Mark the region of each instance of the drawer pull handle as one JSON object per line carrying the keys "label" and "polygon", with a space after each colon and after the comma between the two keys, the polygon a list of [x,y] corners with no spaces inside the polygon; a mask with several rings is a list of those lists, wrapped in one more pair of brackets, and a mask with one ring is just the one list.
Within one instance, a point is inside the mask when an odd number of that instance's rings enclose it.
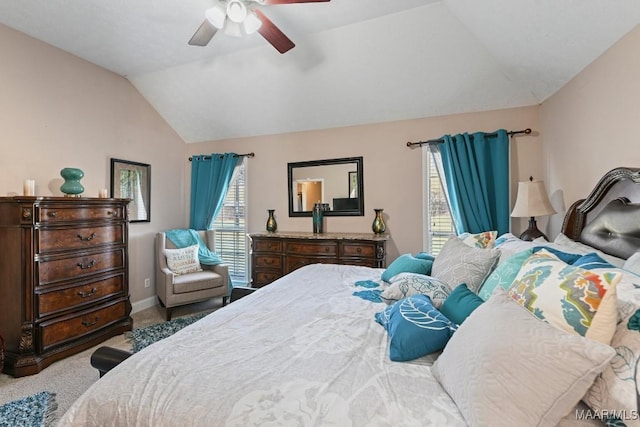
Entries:
{"label": "drawer pull handle", "polygon": [[94,321],[93,322],[89,320],[85,319],[82,320],[82,325],[86,327],[89,327],[95,325],[99,322],[99,318],[100,317],[96,316]]}
{"label": "drawer pull handle", "polygon": [[111,216],[116,215],[116,212],[112,211],[107,211],[107,215]]}
{"label": "drawer pull handle", "polygon": [[89,297],[93,295],[97,292],[97,288],[95,287],[93,287],[90,292],[86,292],[80,291],[77,293],[81,298],[85,298]]}
{"label": "drawer pull handle", "polygon": [[359,253],[363,252],[362,251],[362,248],[359,247],[355,250]]}
{"label": "drawer pull handle", "polygon": [[264,263],[268,265],[270,265],[274,263],[274,260],[270,259],[264,259]]}
{"label": "drawer pull handle", "polygon": [[93,240],[96,236],[96,233],[91,233],[91,235],[87,237],[83,237],[82,235],[78,234],[77,237],[79,240],[84,241],[89,241]]}
{"label": "drawer pull handle", "polygon": [[328,247],[326,247],[324,248],[325,252],[329,252],[330,248]]}
{"label": "drawer pull handle", "polygon": [[93,259],[92,258],[88,264],[78,263],[77,262],[77,266],[81,268],[82,269],[88,269],[92,267],[96,264],[96,261]]}
{"label": "drawer pull handle", "polygon": [[48,216],[52,218],[56,218],[57,214],[57,212],[55,211],[51,211],[47,213]]}

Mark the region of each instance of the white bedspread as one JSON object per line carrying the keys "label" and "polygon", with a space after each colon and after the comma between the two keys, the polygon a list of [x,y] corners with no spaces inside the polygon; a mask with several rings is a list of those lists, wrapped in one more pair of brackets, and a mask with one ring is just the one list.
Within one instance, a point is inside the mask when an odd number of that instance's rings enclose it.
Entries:
{"label": "white bedspread", "polygon": [[355,291],[364,289],[354,286],[356,280],[379,279],[382,270],[364,267],[315,264],[305,267],[217,311],[168,338],[146,348],[131,357],[96,382],[69,410],[60,422],[59,426],[266,426],[275,425],[298,426],[456,426],[465,424],[455,405],[431,375],[428,358],[402,363],[389,361],[386,331],[374,321],[374,314],[386,306],[381,303],[373,303],[351,295]]}

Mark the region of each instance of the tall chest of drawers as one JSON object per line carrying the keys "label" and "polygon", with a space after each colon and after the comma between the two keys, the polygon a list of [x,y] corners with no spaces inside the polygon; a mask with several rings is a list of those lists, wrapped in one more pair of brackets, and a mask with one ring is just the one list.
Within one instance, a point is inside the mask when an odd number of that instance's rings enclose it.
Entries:
{"label": "tall chest of drawers", "polygon": [[381,268],[385,266],[387,235],[376,235],[372,233],[327,233],[319,234],[300,232],[286,232],[268,233],[262,232],[248,234],[251,240],[252,282],[252,287],[262,287],[283,276],[307,264],[322,263],[357,265]]}
{"label": "tall chest of drawers", "polygon": [[14,376],[21,376],[35,374],[53,362],[93,346],[110,337],[131,329],[132,323],[128,284],[128,236],[127,199],[113,199],[50,197],[25,197],[0,197],[0,331],[6,342],[5,372]]}

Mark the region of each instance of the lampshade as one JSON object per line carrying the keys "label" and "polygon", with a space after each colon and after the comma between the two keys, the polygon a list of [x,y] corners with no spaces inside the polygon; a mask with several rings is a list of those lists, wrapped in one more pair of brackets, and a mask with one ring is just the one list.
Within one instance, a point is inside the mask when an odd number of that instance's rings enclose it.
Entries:
{"label": "lampshade", "polygon": [[245,5],[241,1],[237,0],[230,0],[227,6],[226,14],[230,20],[238,24],[243,22],[247,16],[247,9]]}
{"label": "lampshade", "polygon": [[250,11],[247,15],[243,23],[245,32],[248,34],[252,34],[256,32],[262,25],[262,21],[258,17],[254,11]]}
{"label": "lampshade", "polygon": [[205,16],[210,23],[217,29],[222,29],[224,26],[226,15],[226,10],[220,2],[216,2],[216,4],[211,8],[205,11]]}
{"label": "lampshade", "polygon": [[532,217],[550,215],[557,213],[551,204],[544,186],[544,181],[531,181],[519,182],[515,206],[511,214],[512,217]]}

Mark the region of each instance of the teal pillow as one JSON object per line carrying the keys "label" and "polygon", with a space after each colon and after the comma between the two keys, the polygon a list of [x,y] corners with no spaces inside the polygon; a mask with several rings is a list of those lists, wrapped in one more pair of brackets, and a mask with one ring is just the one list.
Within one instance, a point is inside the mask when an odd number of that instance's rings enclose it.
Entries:
{"label": "teal pillow", "polygon": [[517,253],[507,258],[495,268],[495,269],[487,278],[484,282],[478,293],[478,296],[485,301],[492,295],[496,287],[500,287],[506,290],[511,286],[522,265],[530,256],[533,252],[533,249],[528,249]]}
{"label": "teal pillow", "polygon": [[590,253],[582,256],[571,264],[578,267],[589,270],[606,269],[610,269],[617,268],[605,260],[595,253]]}
{"label": "teal pillow", "polygon": [[543,246],[538,246],[533,248],[533,253],[537,253],[541,250],[545,250],[550,253],[554,255],[559,259],[567,264],[571,264],[572,265],[583,256],[579,254],[565,252],[551,247]]}
{"label": "teal pillow", "polygon": [[435,256],[429,253],[425,252],[420,252],[415,255],[415,258],[426,260],[431,260],[431,261],[435,260]]}
{"label": "teal pillow", "polygon": [[409,361],[443,349],[457,327],[433,306],[431,299],[424,295],[415,295],[399,301],[389,306],[383,311],[375,314],[375,320],[386,329],[390,339],[389,355],[392,361]]}
{"label": "teal pillow", "polygon": [[440,312],[451,321],[458,325],[462,324],[465,319],[477,308],[484,302],[480,297],[469,290],[466,284],[461,284],[455,288],[449,296],[445,300],[440,308]]}
{"label": "teal pillow", "polygon": [[423,259],[417,258],[409,254],[403,254],[394,260],[388,268],[382,273],[381,278],[386,282],[390,282],[391,278],[400,273],[407,272],[428,275],[430,274],[433,263],[433,259]]}

